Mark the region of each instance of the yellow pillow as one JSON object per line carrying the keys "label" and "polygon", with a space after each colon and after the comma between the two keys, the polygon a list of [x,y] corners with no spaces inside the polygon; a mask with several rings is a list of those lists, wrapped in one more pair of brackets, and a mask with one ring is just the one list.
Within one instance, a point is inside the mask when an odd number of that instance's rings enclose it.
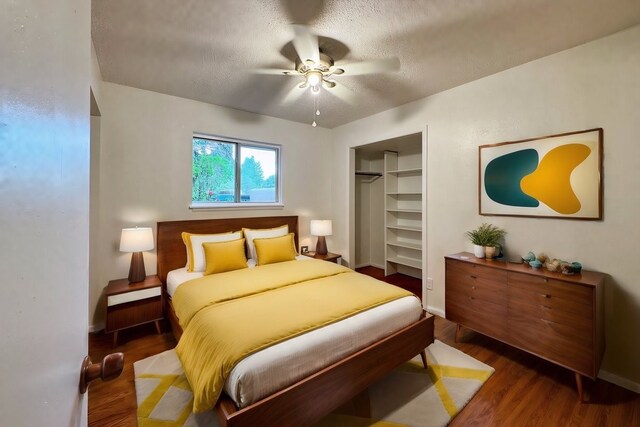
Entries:
{"label": "yellow pillow", "polygon": [[206,261],[206,268],[203,275],[207,275],[246,268],[247,268],[247,260],[245,254],[245,239],[239,239],[231,241],[202,243]]}
{"label": "yellow pillow", "polygon": [[205,258],[202,244],[209,242],[220,242],[237,240],[243,238],[242,231],[232,232],[214,234],[196,234],[184,232],[182,234],[182,238],[187,250],[187,263],[186,267],[188,272],[201,272],[205,271]]}
{"label": "yellow pillow", "polygon": [[268,238],[258,238],[253,240],[255,247],[257,258],[257,265],[263,265],[294,260],[297,254],[295,248],[294,237],[294,233],[290,233],[284,236]]}
{"label": "yellow pillow", "polygon": [[280,237],[289,234],[288,225],[285,225],[273,228],[267,229],[253,229],[243,228],[242,231],[245,238],[246,238],[249,258],[256,260],[257,257],[254,243],[253,242],[254,239],[265,238]]}

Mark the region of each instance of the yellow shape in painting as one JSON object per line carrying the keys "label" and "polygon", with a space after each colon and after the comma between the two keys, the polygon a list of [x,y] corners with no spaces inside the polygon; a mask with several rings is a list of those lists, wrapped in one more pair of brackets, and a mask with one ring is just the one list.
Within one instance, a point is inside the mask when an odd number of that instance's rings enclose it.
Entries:
{"label": "yellow shape in painting", "polygon": [[566,144],[550,150],[542,159],[537,169],[532,173],[521,179],[521,188],[524,193],[544,203],[552,209],[561,214],[572,214],[580,211],[581,205],[571,186],[570,179],[572,171],[587,158],[591,152],[590,148],[582,144]]}

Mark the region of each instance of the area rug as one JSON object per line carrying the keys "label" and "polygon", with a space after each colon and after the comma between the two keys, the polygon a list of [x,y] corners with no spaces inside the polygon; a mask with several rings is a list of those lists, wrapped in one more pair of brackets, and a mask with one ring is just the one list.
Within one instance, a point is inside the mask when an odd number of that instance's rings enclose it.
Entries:
{"label": "area rug", "polygon": [[[347,415],[331,414],[321,421],[319,427],[392,427],[405,426],[418,427],[445,426],[468,402],[495,370],[491,367],[437,340],[427,348],[428,370],[424,369],[419,356],[400,366],[368,390],[371,406],[371,418],[361,418]],[[180,363],[173,349],[134,363],[138,424],[142,427],[171,426],[204,427],[219,426],[213,411],[201,414],[192,414],[192,394]]]}

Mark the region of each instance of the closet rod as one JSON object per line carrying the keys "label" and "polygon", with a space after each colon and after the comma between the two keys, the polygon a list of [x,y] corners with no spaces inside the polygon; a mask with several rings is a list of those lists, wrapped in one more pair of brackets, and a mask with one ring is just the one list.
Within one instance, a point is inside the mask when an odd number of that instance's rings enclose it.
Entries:
{"label": "closet rod", "polygon": [[355,173],[356,175],[373,177],[369,180],[364,182],[369,183],[370,183],[382,177],[384,175],[380,172],[379,172],[359,171],[356,170]]}

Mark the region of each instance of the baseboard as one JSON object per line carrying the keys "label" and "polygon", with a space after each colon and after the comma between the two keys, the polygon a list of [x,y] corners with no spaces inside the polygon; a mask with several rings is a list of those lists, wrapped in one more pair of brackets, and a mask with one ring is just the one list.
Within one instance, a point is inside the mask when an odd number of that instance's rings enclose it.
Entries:
{"label": "baseboard", "polygon": [[104,323],[99,323],[97,324],[89,325],[89,333],[94,333],[104,329]]}
{"label": "baseboard", "polygon": [[373,267],[379,268],[383,270],[385,269],[385,266],[383,265],[375,264],[371,263],[373,264],[369,264]]}
{"label": "baseboard", "polygon": [[445,312],[442,310],[438,308],[431,306],[427,306],[427,312],[440,316],[440,317],[445,318]]}
{"label": "baseboard", "polygon": [[598,374],[598,378],[614,384],[634,392],[640,394],[640,384],[623,377],[617,375],[601,369]]}

